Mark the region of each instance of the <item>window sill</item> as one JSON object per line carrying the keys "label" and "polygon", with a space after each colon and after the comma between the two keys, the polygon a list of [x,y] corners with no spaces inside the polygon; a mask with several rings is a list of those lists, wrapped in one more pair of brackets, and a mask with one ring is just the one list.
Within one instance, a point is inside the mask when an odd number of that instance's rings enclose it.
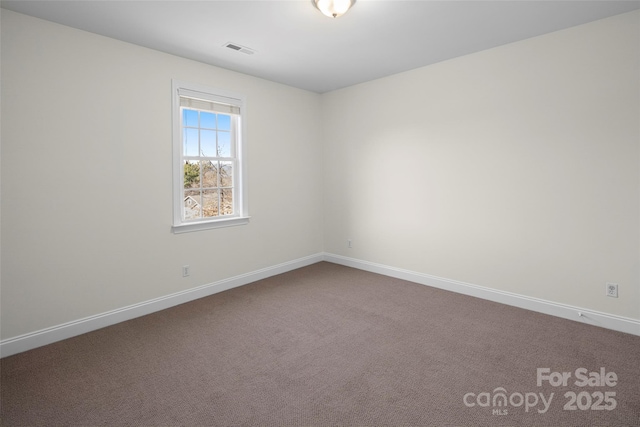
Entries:
{"label": "window sill", "polygon": [[178,234],[220,228],[244,225],[248,224],[250,217],[233,217],[235,218],[212,220],[214,221],[206,221],[190,223],[186,223],[172,226],[172,231],[174,234]]}

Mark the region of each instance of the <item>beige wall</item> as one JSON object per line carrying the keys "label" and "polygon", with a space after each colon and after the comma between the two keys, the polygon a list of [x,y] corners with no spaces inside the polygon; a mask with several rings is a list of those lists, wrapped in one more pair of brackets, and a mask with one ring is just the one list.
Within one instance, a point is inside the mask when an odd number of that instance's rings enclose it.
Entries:
{"label": "beige wall", "polygon": [[[390,266],[640,320],[639,239],[640,47],[639,12],[633,12],[482,52],[326,94],[323,99],[325,179],[325,251]],[[620,299],[604,297],[606,281],[620,285]],[[353,249],[346,249],[346,239],[352,239]]]}
{"label": "beige wall", "polygon": [[[430,66],[321,96],[2,10],[2,147],[1,163],[2,205],[1,339],[6,339],[324,251],[364,260],[640,320],[640,119],[639,12],[634,12]],[[247,134],[251,225],[178,235],[171,234],[171,78],[243,93],[249,98]],[[604,298],[604,282],[620,283],[619,299]],[[191,278],[181,278],[181,265],[191,265]],[[346,249],[346,239],[353,239],[353,249]]]}
{"label": "beige wall", "polygon": [[[318,95],[2,10],[2,339],[8,338],[133,304],[313,254],[322,252],[321,173],[320,100]],[[251,225],[177,235],[172,234],[171,78],[242,93],[247,96],[247,137]],[[191,265],[191,277],[182,279],[181,265]]]}

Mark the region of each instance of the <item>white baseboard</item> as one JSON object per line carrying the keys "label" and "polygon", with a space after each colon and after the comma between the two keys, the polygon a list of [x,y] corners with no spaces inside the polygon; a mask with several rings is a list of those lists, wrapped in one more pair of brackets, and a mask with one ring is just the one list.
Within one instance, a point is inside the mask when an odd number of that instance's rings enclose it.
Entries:
{"label": "white baseboard", "polygon": [[581,308],[557,303],[429,275],[338,255],[325,253],[312,255],[205,285],[103,313],[0,341],[0,357],[5,357],[69,338],[142,316],[266,278],[310,265],[324,260],[330,262],[442,289],[501,303],[609,329],[640,336],[640,321]]}
{"label": "white baseboard", "polygon": [[375,263],[333,254],[325,253],[324,260],[330,262],[392,277],[488,300],[529,310],[626,333],[640,336],[640,320],[622,317],[540,299],[466,283]]}
{"label": "white baseboard", "polygon": [[142,316],[243,285],[323,261],[323,254],[316,254],[291,261],[194,288],[103,313],[0,341],[0,357],[5,357],[59,341],[138,317]]}

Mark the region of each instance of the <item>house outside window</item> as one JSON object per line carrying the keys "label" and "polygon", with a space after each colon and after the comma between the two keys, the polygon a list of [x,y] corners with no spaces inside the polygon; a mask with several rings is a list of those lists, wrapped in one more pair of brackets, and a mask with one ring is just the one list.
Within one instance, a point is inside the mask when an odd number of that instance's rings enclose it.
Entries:
{"label": "house outside window", "polygon": [[173,177],[174,209],[173,232],[178,233],[230,226],[248,224],[246,184],[246,167],[244,159],[243,118],[245,111],[245,100],[242,95],[173,80],[172,84],[173,94]]}

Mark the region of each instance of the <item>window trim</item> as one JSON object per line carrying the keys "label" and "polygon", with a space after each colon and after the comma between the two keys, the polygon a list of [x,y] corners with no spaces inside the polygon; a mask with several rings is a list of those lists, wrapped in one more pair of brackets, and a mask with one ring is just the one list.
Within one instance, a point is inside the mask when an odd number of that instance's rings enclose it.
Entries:
{"label": "window trim", "polygon": [[[246,150],[246,96],[237,93],[172,79],[172,146],[173,211],[173,223],[171,229],[175,234],[248,224],[250,217],[248,213],[248,208]],[[237,141],[236,145],[237,169],[235,176],[238,180],[234,185],[238,197],[237,215],[197,220],[183,221],[182,217],[184,176],[182,168],[183,158],[183,151],[180,106],[180,92],[216,102],[227,102],[240,107],[239,122],[237,129]]]}

